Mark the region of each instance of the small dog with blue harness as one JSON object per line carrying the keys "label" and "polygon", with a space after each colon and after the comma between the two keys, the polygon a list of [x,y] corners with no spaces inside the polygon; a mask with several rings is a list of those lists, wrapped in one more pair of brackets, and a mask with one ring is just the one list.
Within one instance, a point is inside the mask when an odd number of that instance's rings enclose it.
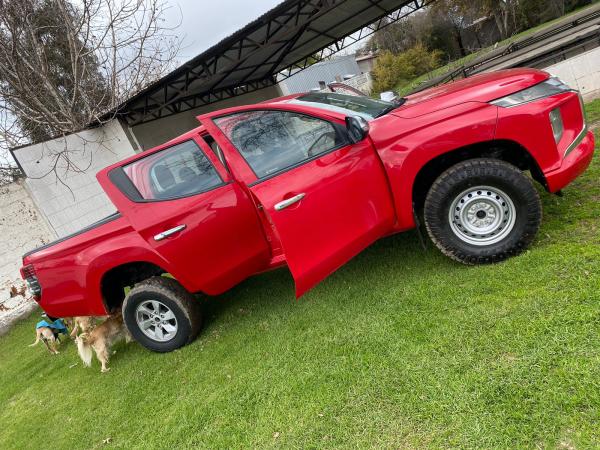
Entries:
{"label": "small dog with blue harness", "polygon": [[51,354],[58,354],[57,343],[60,343],[60,334],[68,335],[68,330],[62,319],[46,316],[48,319],[40,321],[36,325],[36,341],[28,347],[32,347],[38,344],[41,339],[44,343]]}

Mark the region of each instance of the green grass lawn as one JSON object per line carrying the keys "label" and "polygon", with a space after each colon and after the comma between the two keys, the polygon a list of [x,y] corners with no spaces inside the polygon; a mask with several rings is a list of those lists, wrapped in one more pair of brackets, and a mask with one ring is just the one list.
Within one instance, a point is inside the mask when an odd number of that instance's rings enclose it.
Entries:
{"label": "green grass lawn", "polygon": [[600,98],[586,104],[586,114],[589,124],[596,125],[600,122]]}
{"label": "green grass lawn", "polygon": [[494,266],[468,267],[452,262],[430,246],[424,253],[414,231],[384,239],[369,248],[300,300],[294,300],[292,279],[284,269],[251,278],[223,296],[206,301],[206,327],[195,343],[170,354],[153,354],[134,343],[117,346],[109,374],[101,374],[96,359],[92,369],[83,368],[72,343],[65,344],[60,355],[51,358],[42,347],[30,348],[39,314],[16,326],[0,343],[0,449],[179,448],[600,448],[600,161],[597,157],[589,171],[565,190],[563,198],[543,194],[544,222],[535,244],[525,254]]}

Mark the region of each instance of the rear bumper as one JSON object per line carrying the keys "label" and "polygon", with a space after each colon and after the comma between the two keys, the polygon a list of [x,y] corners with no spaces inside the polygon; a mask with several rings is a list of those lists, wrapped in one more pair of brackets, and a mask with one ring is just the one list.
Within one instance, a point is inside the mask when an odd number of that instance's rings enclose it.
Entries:
{"label": "rear bumper", "polygon": [[593,156],[595,143],[593,132],[587,132],[579,144],[570,151],[563,161],[560,168],[544,174],[546,179],[549,191],[553,193],[562,189],[570,183],[588,168]]}

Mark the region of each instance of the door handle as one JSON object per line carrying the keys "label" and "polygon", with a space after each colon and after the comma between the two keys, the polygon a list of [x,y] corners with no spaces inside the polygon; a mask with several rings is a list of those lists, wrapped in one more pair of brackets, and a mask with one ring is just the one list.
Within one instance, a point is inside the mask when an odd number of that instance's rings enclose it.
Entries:
{"label": "door handle", "polygon": [[276,211],[280,211],[298,202],[304,198],[305,197],[305,193],[301,193],[299,194],[294,196],[288,199],[282,201],[276,204],[275,204],[274,208]]}
{"label": "door handle", "polygon": [[155,241],[160,241],[166,238],[183,230],[186,228],[186,225],[180,225],[173,228],[167,230],[155,235],[154,238]]}

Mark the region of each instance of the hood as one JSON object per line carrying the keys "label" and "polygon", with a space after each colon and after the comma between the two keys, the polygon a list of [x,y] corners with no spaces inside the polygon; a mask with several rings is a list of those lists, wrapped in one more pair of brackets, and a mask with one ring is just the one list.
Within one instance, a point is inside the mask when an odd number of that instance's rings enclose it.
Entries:
{"label": "hood", "polygon": [[391,113],[399,117],[409,118],[415,117],[467,102],[488,102],[517,92],[544,81],[549,78],[549,74],[540,70],[530,69],[509,69],[488,73],[484,73],[429,89],[406,97],[407,101],[402,106]]}

